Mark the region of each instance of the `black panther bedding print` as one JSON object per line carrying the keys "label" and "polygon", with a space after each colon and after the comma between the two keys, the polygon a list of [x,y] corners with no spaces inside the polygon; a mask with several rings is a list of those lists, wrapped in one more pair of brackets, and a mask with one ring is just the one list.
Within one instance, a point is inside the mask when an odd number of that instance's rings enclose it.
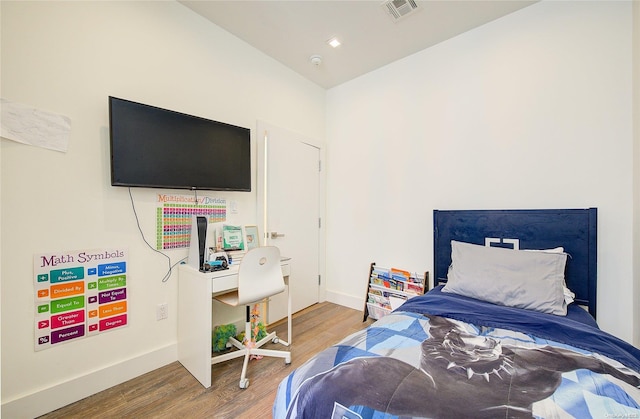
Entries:
{"label": "black panther bedding print", "polygon": [[[302,418],[417,417],[444,418],[547,417],[562,413],[577,417],[597,416],[601,414],[640,414],[640,376],[627,368],[582,350],[505,330],[479,327],[437,316],[399,313],[385,318],[384,327],[348,339],[344,346],[339,345],[295,373],[282,383],[274,408],[274,417]],[[332,360],[336,365],[320,366]],[[350,355],[348,345],[354,345]]]}

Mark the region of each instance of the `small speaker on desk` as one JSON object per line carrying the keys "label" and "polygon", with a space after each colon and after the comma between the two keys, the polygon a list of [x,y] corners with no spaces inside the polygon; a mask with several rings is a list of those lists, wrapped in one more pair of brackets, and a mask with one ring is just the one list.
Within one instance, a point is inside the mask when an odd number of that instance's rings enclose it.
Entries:
{"label": "small speaker on desk", "polygon": [[208,217],[194,215],[192,218],[192,223],[188,261],[188,265],[198,270],[202,271],[207,254],[206,241],[208,223]]}

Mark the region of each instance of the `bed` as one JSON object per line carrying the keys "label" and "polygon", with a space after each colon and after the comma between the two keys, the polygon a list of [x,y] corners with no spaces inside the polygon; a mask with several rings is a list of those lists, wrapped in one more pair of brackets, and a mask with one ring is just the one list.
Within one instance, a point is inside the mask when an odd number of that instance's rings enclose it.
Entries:
{"label": "bed", "polygon": [[594,318],[597,311],[596,294],[597,208],[559,210],[520,210],[434,211],[434,288],[422,296],[412,298],[390,314],[315,356],[294,371],[280,383],[273,408],[273,418],[387,418],[534,417],[539,418],[640,417],[640,350],[598,328]]}

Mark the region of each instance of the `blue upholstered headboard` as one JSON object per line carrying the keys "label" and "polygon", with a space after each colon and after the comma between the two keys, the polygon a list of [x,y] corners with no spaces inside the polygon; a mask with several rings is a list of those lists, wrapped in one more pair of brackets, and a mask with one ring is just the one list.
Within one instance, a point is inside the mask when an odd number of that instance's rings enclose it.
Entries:
{"label": "blue upholstered headboard", "polygon": [[562,246],[568,254],[565,277],[567,285],[576,295],[576,302],[587,307],[592,316],[596,317],[597,253],[597,207],[586,209],[528,210],[434,210],[434,284],[438,285],[446,282],[447,272],[451,262],[451,240],[484,245],[487,238],[498,239],[495,245],[507,247],[511,247],[510,239],[518,239],[519,249],[549,249]]}

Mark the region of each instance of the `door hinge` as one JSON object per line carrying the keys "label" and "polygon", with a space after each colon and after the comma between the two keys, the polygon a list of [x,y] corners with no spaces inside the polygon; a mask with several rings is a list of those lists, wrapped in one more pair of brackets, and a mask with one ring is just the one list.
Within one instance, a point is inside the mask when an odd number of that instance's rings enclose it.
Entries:
{"label": "door hinge", "polygon": [[322,227],[321,222],[321,218],[319,218],[318,221],[318,228],[321,229]]}
{"label": "door hinge", "polygon": [[318,284],[320,287],[321,283],[321,275],[318,275]]}
{"label": "door hinge", "polygon": [[318,163],[318,171],[321,172],[322,168],[321,164],[321,160],[319,160]]}

